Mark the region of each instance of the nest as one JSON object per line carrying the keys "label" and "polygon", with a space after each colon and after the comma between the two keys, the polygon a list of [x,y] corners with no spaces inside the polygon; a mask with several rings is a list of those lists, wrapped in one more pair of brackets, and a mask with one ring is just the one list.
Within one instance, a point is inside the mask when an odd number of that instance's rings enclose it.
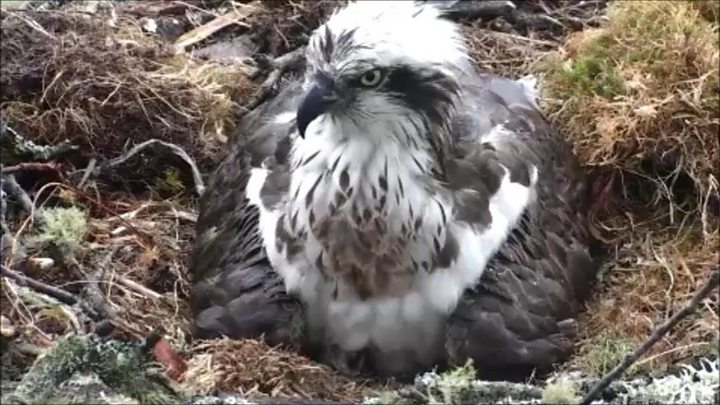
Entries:
{"label": "nest", "polygon": [[[480,70],[518,77],[534,72],[544,77],[544,106],[591,172],[594,190],[593,231],[614,253],[583,321],[584,341],[574,362],[593,372],[593,366],[621,356],[648,335],[655,324],[683,304],[718,261],[718,152],[718,7],[714,2],[612,2],[607,25],[575,34],[558,50],[565,32],[583,28],[578,19],[594,26],[600,11],[588,2],[547,2],[567,30],[550,29],[536,34],[531,27],[504,29],[501,21],[464,22],[473,58]],[[9,125],[38,143],[56,144],[65,139],[85,147],[89,155],[108,159],[119,155],[128,147],[153,138],[175,143],[192,155],[206,172],[233,123],[233,106],[246,104],[252,85],[243,69],[178,53],[157,37],[143,32],[134,19],[121,13],[89,16],[68,6],[54,11],[2,12],[2,50],[0,108]],[[90,291],[99,295],[113,316],[114,336],[140,340],[160,327],[167,342],[188,360],[182,384],[193,392],[240,391],[245,394],[353,401],[374,394],[380,387],[346,378],[297,354],[256,341],[200,341],[188,346],[186,337],[188,281],[187,257],[192,241],[195,203],[169,173],[162,183],[150,187],[170,189],[171,201],[149,200],[123,188],[98,187],[95,193],[79,187],[57,184],[35,194],[38,212],[45,206],[78,206],[87,222],[73,247],[56,253],[45,244],[26,244],[28,237],[48,233],[28,216],[9,221],[14,238],[24,243],[25,274],[79,296],[88,292],[87,284],[98,283]],[[14,367],[32,359],[59,336],[77,330],[81,321],[70,306],[52,301],[3,277],[1,283],[3,330],[13,329],[13,343],[19,351],[5,351]],[[339,5],[333,1],[267,2],[247,18],[259,52],[279,56],[305,43],[311,31]],[[718,327],[717,301],[708,301],[697,320],[686,320],[681,332],[666,336],[643,363],[654,368],[713,349]],[[142,172],[125,170],[122,176],[146,179]],[[47,256],[55,256],[55,266],[40,265]],[[107,268],[99,283],[95,270]]]}
{"label": "nest", "polygon": [[[596,237],[612,248],[611,271],[604,275],[596,297],[588,309],[585,347],[603,347],[607,336],[620,336],[635,344],[645,339],[659,320],[668,316],[693,293],[718,263],[718,234],[720,201],[717,166],[720,156],[718,133],[720,129],[719,45],[717,20],[706,16],[717,16],[718,5],[710,2],[615,2],[608,7],[608,23],[597,29],[586,30],[570,36],[565,46],[532,68],[544,75],[544,106],[557,126],[564,131],[578,155],[590,170],[593,183],[592,231]],[[673,361],[709,351],[718,337],[718,311],[709,301],[697,323],[689,322],[683,332],[665,338],[642,363],[656,370]]]}
{"label": "nest", "polygon": [[246,73],[240,69],[208,63],[199,63],[185,54],[176,55],[170,46],[144,33],[133,19],[109,14],[106,18],[67,9],[51,11],[19,11],[2,13],[2,54],[0,106],[4,120],[36,142],[54,144],[66,139],[85,147],[94,155],[112,158],[126,147],[154,138],[181,145],[202,163],[207,163],[217,150],[220,142],[232,127],[234,98],[242,97],[249,85]]}

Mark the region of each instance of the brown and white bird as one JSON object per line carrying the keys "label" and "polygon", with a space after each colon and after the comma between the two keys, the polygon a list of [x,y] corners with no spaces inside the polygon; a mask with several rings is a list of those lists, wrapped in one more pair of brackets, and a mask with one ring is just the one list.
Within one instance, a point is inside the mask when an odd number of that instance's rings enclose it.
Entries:
{"label": "brown and white bird", "polygon": [[571,353],[576,326],[575,321],[596,269],[589,252],[590,239],[586,228],[587,190],[581,169],[568,146],[538,110],[532,84],[476,73],[458,28],[431,5],[408,2],[352,2],[315,31],[307,44],[305,76],[289,84],[274,98],[244,118],[224,160],[213,175],[201,203],[191,267],[195,280],[192,297],[195,336],[264,337],[271,343],[290,343],[342,368],[402,377],[439,365],[462,363],[471,358],[480,370],[494,375],[548,368]]}

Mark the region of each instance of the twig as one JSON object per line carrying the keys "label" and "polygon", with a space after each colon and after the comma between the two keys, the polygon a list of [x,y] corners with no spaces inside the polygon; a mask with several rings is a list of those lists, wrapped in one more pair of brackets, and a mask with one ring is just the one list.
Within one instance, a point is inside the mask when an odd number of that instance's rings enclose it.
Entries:
{"label": "twig", "polygon": [[112,319],[116,317],[116,312],[111,306],[107,305],[106,300],[103,295],[100,286],[105,276],[108,267],[113,257],[119,248],[115,245],[108,253],[102,262],[99,264],[97,269],[93,272],[86,273],[86,278],[88,282],[83,292],[84,292],[85,297],[101,316]]}
{"label": "twig", "polygon": [[118,283],[123,285],[129,289],[134,291],[140,294],[157,300],[162,298],[162,295],[144,286],[130,279],[121,276],[117,278]]}
{"label": "twig", "polygon": [[642,356],[659,340],[683,319],[695,311],[702,300],[709,295],[711,291],[720,285],[720,268],[714,270],[702,288],[696,292],[688,304],[657,328],[645,342],[633,352],[625,356],[624,360],[597,383],[585,396],[580,403],[580,405],[589,405],[593,399],[605,389],[625,371],[637,361]]}
{"label": "twig", "polygon": [[243,15],[236,10],[230,11],[212,20],[207,23],[188,32],[179,37],[175,42],[175,49],[177,53],[184,52],[186,48],[207,38],[218,31],[230,25],[235,24],[247,28],[252,28],[249,24],[239,21],[242,18],[246,18],[254,9],[250,8],[248,13]]}
{"label": "twig", "polygon": [[83,189],[83,187],[85,183],[93,172],[97,163],[97,159],[95,158],[91,158],[88,164],[88,165],[84,171],[83,175],[79,182],[77,186],[78,189]]}
{"label": "twig", "polygon": [[11,270],[0,264],[0,272],[3,276],[8,277],[21,283],[26,285],[31,288],[48,295],[64,303],[72,305],[79,301],[76,296],[62,289],[52,286],[40,281],[35,280],[31,278]]}
{"label": "twig", "polygon": [[204,180],[203,182],[202,176],[193,159],[181,148],[174,144],[155,139],[151,139],[135,146],[125,154],[111,160],[98,168],[98,172],[101,172],[106,169],[115,167],[125,162],[141,151],[147,148],[155,148],[159,147],[182,159],[191,169],[196,191],[198,195],[202,195],[205,189]]}
{"label": "twig", "polygon": [[62,169],[62,165],[58,163],[54,162],[27,162],[25,163],[21,163],[14,165],[2,167],[2,173],[7,174],[18,172],[23,172],[27,171],[36,172],[47,172],[53,174],[62,180],[63,176],[61,171]]}
{"label": "twig", "polygon": [[114,247],[110,251],[94,272],[87,272],[83,271],[82,267],[72,252],[63,252],[59,258],[77,277],[85,279],[87,282],[82,292],[83,299],[80,302],[80,306],[96,320],[101,319],[114,318],[115,314],[114,310],[111,310],[106,303],[99,285],[105,273],[105,269],[118,247]]}
{"label": "twig", "polygon": [[72,152],[77,152],[80,148],[66,140],[61,142],[56,145],[48,146],[37,145],[32,141],[27,139],[5,123],[4,119],[0,118],[0,138],[2,138],[2,149],[8,149],[11,154],[21,158],[28,158],[28,160],[39,161],[45,162]]}
{"label": "twig", "polygon": [[7,213],[7,209],[6,194],[4,190],[4,179],[0,176],[0,229],[2,232],[3,236],[6,235],[11,236],[11,233],[7,224],[6,217]]}
{"label": "twig", "polygon": [[441,9],[445,8],[442,13],[449,18],[455,20],[464,18],[488,20],[499,17],[509,17],[517,8],[515,4],[511,1],[505,0],[488,0],[484,1],[458,1],[453,3],[448,7],[441,4],[446,2],[437,2]]}
{"label": "twig", "polygon": [[7,188],[8,192],[17,198],[25,210],[32,215],[33,222],[39,225],[44,223],[44,218],[34,209],[34,205],[32,200],[28,194],[22,188],[17,182],[13,174],[2,175],[3,179],[2,185]]}
{"label": "twig", "polygon": [[57,38],[44,29],[38,22],[30,18],[24,16],[19,13],[10,13],[20,19],[33,29],[38,32],[42,34],[51,40],[55,41]]}
{"label": "twig", "polygon": [[285,72],[302,64],[305,58],[305,47],[300,47],[273,60],[269,61],[269,65],[273,69],[265,80],[260,86],[256,97],[246,107],[249,111],[254,109],[261,104],[276,92],[277,85]]}

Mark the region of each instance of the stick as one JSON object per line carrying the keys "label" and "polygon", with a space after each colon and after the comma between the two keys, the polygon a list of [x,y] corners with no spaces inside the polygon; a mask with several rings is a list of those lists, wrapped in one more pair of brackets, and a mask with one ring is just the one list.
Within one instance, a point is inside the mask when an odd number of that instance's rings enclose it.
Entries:
{"label": "stick", "polygon": [[17,198],[25,210],[32,215],[33,222],[39,225],[44,224],[44,218],[34,209],[34,205],[32,200],[28,194],[22,188],[17,182],[13,174],[8,174],[3,176],[3,180],[2,184],[11,194]]}
{"label": "stick", "polygon": [[441,4],[446,2],[437,2],[441,9],[444,7],[443,14],[453,20],[458,20],[463,18],[489,20],[498,17],[507,17],[514,13],[517,8],[515,4],[511,1],[505,0],[488,0],[484,1],[459,1],[451,3],[449,7]]}
{"label": "stick", "polygon": [[7,210],[6,195],[4,191],[4,179],[0,176],[0,229],[3,235],[7,235],[12,237],[9,228],[7,224],[6,218]]}
{"label": "stick", "polygon": [[5,120],[0,117],[0,138],[2,138],[2,148],[8,150],[10,154],[21,158],[25,157],[29,160],[40,161],[48,161],[81,150],[78,146],[71,144],[68,140],[63,141],[56,145],[45,146],[36,144],[23,136],[6,124]]}
{"label": "stick", "polygon": [[684,318],[694,312],[702,300],[710,294],[710,292],[720,284],[720,268],[714,270],[709,278],[700,290],[698,290],[687,305],[671,317],[656,329],[646,341],[632,353],[625,356],[624,360],[597,383],[585,396],[580,403],[580,405],[589,405],[593,399],[605,389],[626,370],[631,366],[655,344],[659,340],[665,335]]}
{"label": "stick", "polygon": [[115,312],[106,302],[99,285],[105,273],[105,269],[118,249],[118,247],[111,248],[106,256],[95,271],[91,272],[84,271],[81,265],[72,252],[62,252],[59,258],[67,268],[71,270],[77,277],[87,281],[81,293],[80,306],[87,313],[95,320],[102,319],[111,319],[116,316]]}
{"label": "stick", "polygon": [[28,286],[29,287],[40,292],[48,295],[60,301],[69,305],[72,305],[78,302],[78,298],[74,295],[62,289],[52,286],[40,281],[35,280],[31,278],[11,270],[0,264],[0,272],[3,276],[8,277]]}
{"label": "stick", "polygon": [[162,299],[162,295],[134,281],[130,279],[121,276],[117,278],[118,283],[123,285],[128,288],[144,296],[152,298],[156,300]]}
{"label": "stick", "polygon": [[272,70],[264,82],[260,85],[258,93],[254,100],[249,103],[246,108],[250,111],[256,108],[269,97],[275,93],[277,85],[283,74],[292,68],[300,65],[304,62],[305,56],[305,47],[301,47],[268,62]]}
{"label": "stick", "polygon": [[44,172],[49,172],[61,178],[62,178],[62,172],[61,174],[62,165],[55,162],[28,162],[24,163],[21,163],[14,165],[2,167],[2,172],[7,174],[17,172],[27,171]]}
{"label": "stick", "polygon": [[195,28],[179,37],[174,44],[177,53],[184,52],[186,48],[207,38],[222,29],[230,25],[235,24],[249,29],[251,26],[244,22],[238,21],[243,18],[247,18],[254,10],[254,7],[248,7],[248,12],[244,15],[235,10],[230,11],[223,15],[219,16],[205,24]]}
{"label": "stick", "polygon": [[99,171],[117,166],[128,160],[138,153],[147,148],[155,148],[159,147],[181,158],[191,169],[197,195],[202,195],[205,189],[205,187],[202,176],[193,159],[183,149],[176,145],[156,139],[151,139],[135,146],[132,148],[125,154],[111,160],[99,168]]}

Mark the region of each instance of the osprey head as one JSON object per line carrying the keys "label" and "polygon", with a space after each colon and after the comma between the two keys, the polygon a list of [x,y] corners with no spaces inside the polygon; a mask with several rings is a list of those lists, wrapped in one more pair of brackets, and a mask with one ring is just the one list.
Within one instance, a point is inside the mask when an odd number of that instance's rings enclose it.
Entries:
{"label": "osprey head", "polygon": [[[297,112],[297,124],[300,136],[304,137],[311,123],[323,115],[344,128],[352,126],[358,129],[357,133],[367,133],[369,126],[381,123],[390,127],[411,125],[426,129],[446,126],[460,88],[461,75],[471,69],[464,44],[455,23],[441,18],[436,8],[408,1],[362,1],[353,3],[332,15],[328,21],[312,34],[306,51],[307,65],[305,80],[306,95]],[[398,139],[410,139],[407,135]]]}

